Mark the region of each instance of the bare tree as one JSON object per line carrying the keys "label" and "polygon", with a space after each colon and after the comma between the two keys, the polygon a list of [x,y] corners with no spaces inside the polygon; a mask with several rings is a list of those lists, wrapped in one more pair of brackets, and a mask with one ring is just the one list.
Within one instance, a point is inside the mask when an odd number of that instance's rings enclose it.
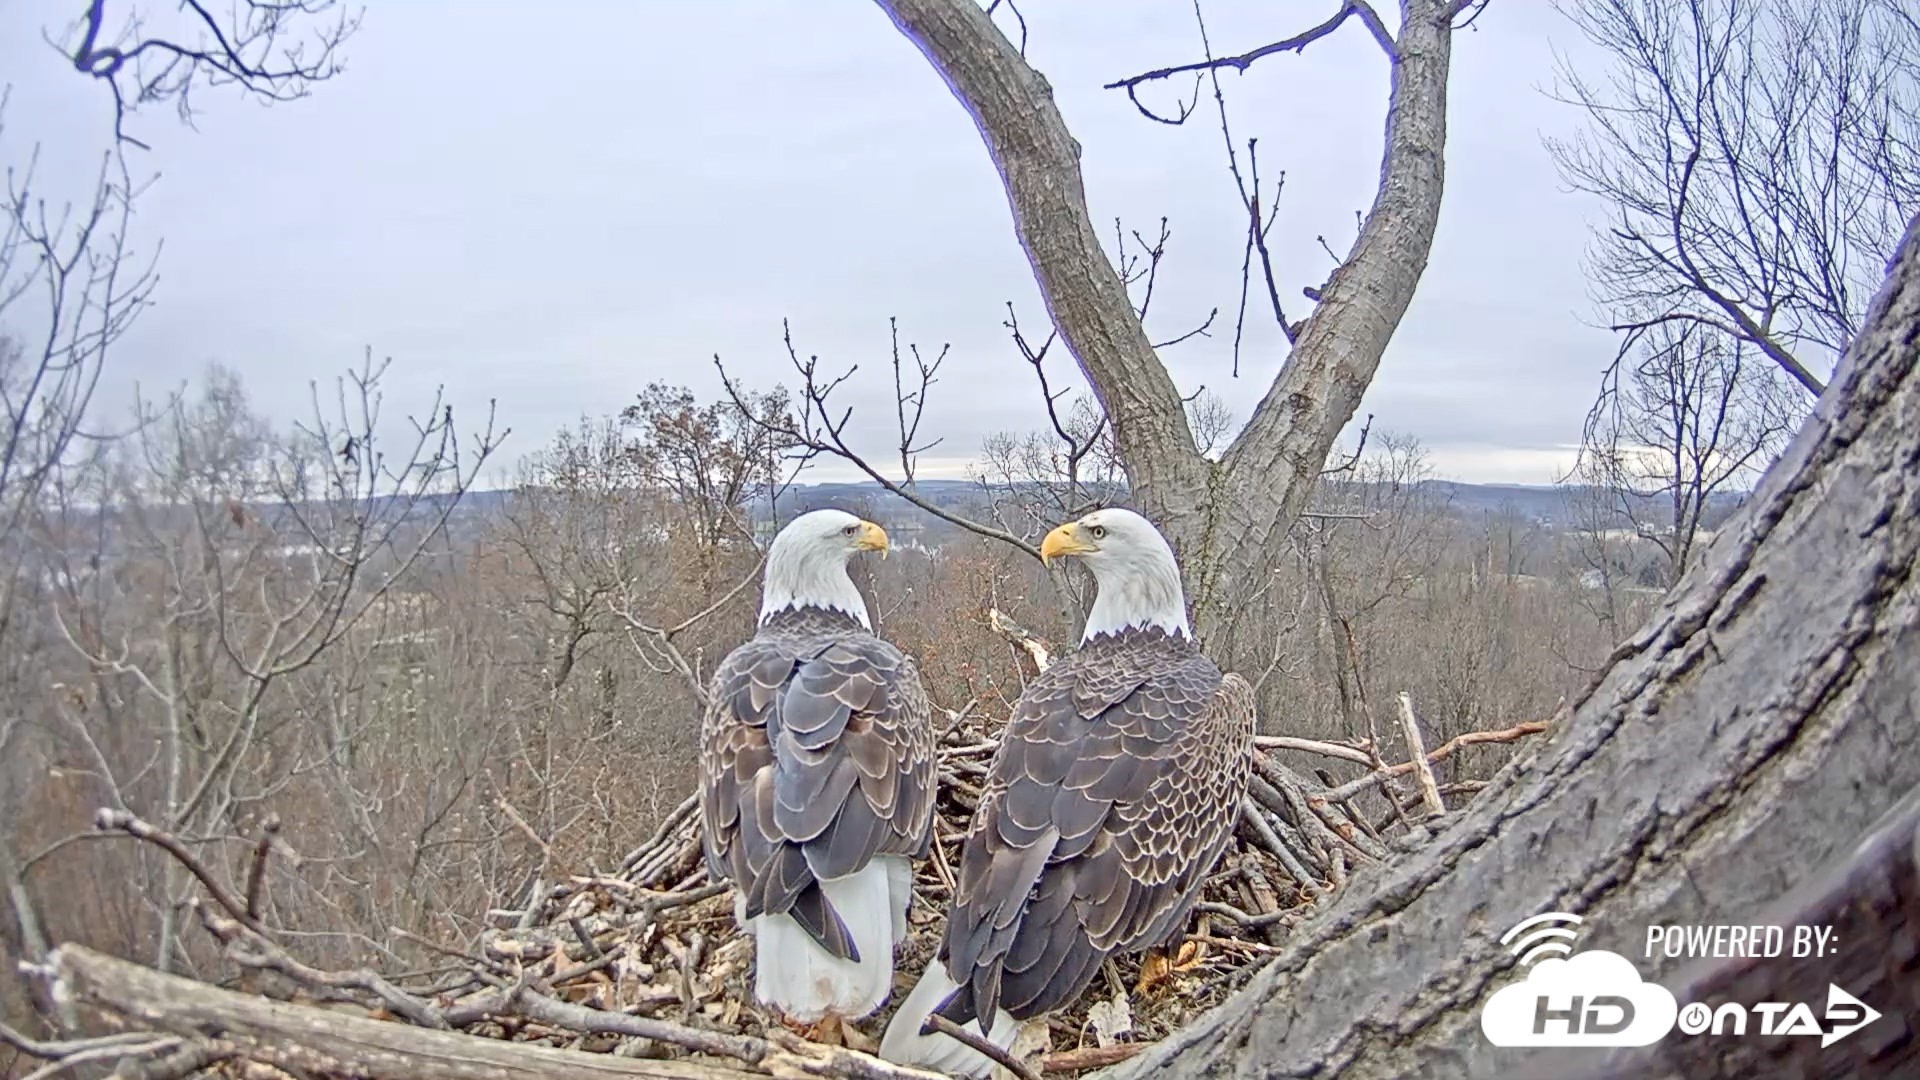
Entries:
{"label": "bare tree", "polygon": [[1785,384],[1777,368],[1741,339],[1729,339],[1695,323],[1669,323],[1650,328],[1636,349],[1638,355],[1617,361],[1607,372],[1598,401],[1589,415],[1575,475],[1609,501],[1613,522],[1602,521],[1586,542],[1607,546],[1609,528],[1624,529],[1659,553],[1659,579],[1639,584],[1669,588],[1692,565],[1703,529],[1730,510],[1729,503],[1757,478],[1800,425],[1804,399]]}
{"label": "bare tree", "polygon": [[86,0],[79,17],[58,35],[48,34],[70,58],[76,70],[107,85],[115,104],[115,138],[144,148],[146,144],[126,133],[126,120],[143,106],[171,102],[183,122],[192,123],[196,90],[229,87],[242,96],[265,102],[291,101],[308,95],[313,84],[329,80],[342,70],[341,48],[358,27],[362,13],[338,0],[230,0],[224,5],[187,0],[174,10],[148,8],[135,1]]}
{"label": "bare tree", "polygon": [[732,402],[699,403],[689,389],[654,382],[620,416],[635,441],[629,452],[645,482],[667,492],[691,514],[695,535],[702,548],[715,549],[728,537],[752,539],[754,531],[747,515],[749,503],[760,496],[775,504],[800,463],[790,459],[797,441],[779,435],[793,425],[787,395],[783,388],[764,393],[737,392]]}
{"label": "bare tree", "polygon": [[[1483,1036],[1476,1018],[1493,993],[1523,976],[1498,939],[1507,926],[1544,911],[1582,914],[1582,945],[1643,957],[1645,928],[1658,923],[1836,925],[1875,944],[1801,961],[1635,959],[1644,978],[1680,988],[1681,1000],[1803,1001],[1829,984],[1864,987],[1892,1010],[1909,1008],[1897,952],[1881,946],[1913,932],[1912,845],[1920,751],[1902,719],[1919,689],[1907,656],[1914,643],[1915,454],[1920,452],[1920,357],[1910,345],[1920,330],[1920,216],[1909,223],[1891,274],[1812,417],[1740,514],[1645,626],[1620,645],[1597,680],[1554,720],[1554,733],[1496,776],[1473,806],[1437,829],[1433,841],[1348,890],[1226,1005],[1189,1031],[1120,1068],[1121,1078],[1175,1074],[1397,1076],[1553,1075],[1566,1069],[1565,1051],[1498,1048]],[[1892,1042],[1677,1038],[1584,1067],[1587,1076],[1893,1076],[1911,1072],[1915,1050],[1897,1037]]]}
{"label": "bare tree", "polygon": [[[99,804],[136,812],[186,835],[244,833],[261,822],[275,798],[301,777],[348,760],[355,724],[320,692],[312,709],[279,707],[376,612],[397,603],[398,589],[443,544],[443,527],[498,441],[490,425],[465,447],[449,407],[434,401],[398,454],[388,452],[379,383],[386,366],[369,359],[326,399],[315,389],[312,417],[283,436],[254,417],[236,378],[215,369],[196,398],[175,397],[148,415],[135,433],[85,469],[63,475],[57,497],[42,508],[35,525],[54,591],[50,614],[57,632],[80,662],[75,700],[53,696],[44,724],[50,752],[78,761]],[[150,921],[129,930],[163,970],[186,964],[178,924],[184,879],[170,871],[150,894]],[[316,754],[309,760],[297,738],[309,729]]]}
{"label": "bare tree", "polygon": [[[93,449],[85,423],[92,396],[115,345],[147,303],[153,286],[152,261],[135,248],[129,229],[137,186],[117,149],[104,154],[92,187],[81,201],[64,204],[38,187],[37,148],[17,171],[9,168],[0,219],[0,659],[0,693],[9,703],[0,718],[0,817],[15,821],[26,786],[28,703],[44,690],[35,679],[51,637],[45,619],[45,581],[39,574],[28,530],[61,470]],[[0,887],[6,895],[4,938],[21,957],[42,956],[48,944],[43,920],[25,883],[12,835],[0,829]],[[6,148],[6,95],[0,91],[0,148]]]}
{"label": "bare tree", "polygon": [[1616,494],[1603,477],[1591,477],[1576,469],[1566,487],[1566,533],[1561,552],[1569,571],[1567,584],[1576,603],[1587,610],[1610,640],[1618,640],[1626,631],[1630,597],[1639,589],[1634,563],[1637,535],[1622,525]]}
{"label": "bare tree", "polygon": [[[1365,737],[1378,741],[1377,722],[1365,686],[1357,625],[1389,600],[1408,596],[1415,588],[1432,588],[1431,575],[1438,565],[1442,502],[1422,483],[1431,477],[1424,450],[1415,439],[1383,433],[1376,439],[1377,451],[1356,461],[1349,471],[1324,481],[1314,509],[1307,511],[1295,542],[1309,588],[1316,594],[1318,617],[1316,643],[1337,694],[1342,734],[1349,739]],[[1297,731],[1304,726],[1297,719],[1289,726]]]}
{"label": "bare tree", "polygon": [[1697,324],[1757,348],[1813,395],[1824,387],[1821,375],[1857,333],[1905,222],[1920,206],[1920,28],[1895,0],[1564,0],[1560,7],[1612,64],[1604,76],[1565,69],[1562,94],[1587,113],[1588,128],[1575,139],[1548,142],[1566,181],[1608,203],[1611,218],[1597,231],[1592,253],[1598,298],[1629,338],[1674,322]]}
{"label": "bare tree", "polygon": [[[1227,633],[1235,620],[1234,590],[1258,576],[1314,488],[1329,449],[1353,413],[1423,272],[1439,213],[1444,159],[1446,87],[1453,31],[1485,6],[1477,0],[1401,0],[1397,27],[1390,27],[1366,0],[1344,0],[1321,25],[1236,56],[1216,57],[1202,34],[1204,59],[1116,81],[1139,103],[1139,88],[1160,80],[1248,66],[1266,57],[1301,49],[1352,21],[1370,35],[1384,53],[1390,90],[1380,186],[1350,251],[1325,282],[1307,290],[1317,306],[1305,319],[1289,319],[1273,293],[1274,314],[1292,347],[1288,361],[1239,434],[1215,459],[1202,452],[1183,401],[1146,331],[1128,285],[1152,281],[1114,263],[1103,248],[1086,206],[1077,150],[1044,80],[994,22],[994,13],[966,0],[881,0],[881,5],[943,78],[975,121],[1007,189],[1016,233],[1028,255],[1054,325],[1099,402],[1128,482],[1130,500],[1166,530],[1183,560],[1199,633],[1210,640]],[[1250,274],[1257,254],[1265,277],[1264,231],[1272,223],[1250,157],[1228,138],[1234,168],[1249,160],[1243,191],[1250,217]],[[995,525],[956,521],[1030,551],[1033,546]],[[802,364],[809,398],[823,398],[833,384]],[[1162,122],[1183,122],[1194,110],[1184,105],[1172,119],[1141,109]],[[1148,253],[1163,247],[1140,238]]]}

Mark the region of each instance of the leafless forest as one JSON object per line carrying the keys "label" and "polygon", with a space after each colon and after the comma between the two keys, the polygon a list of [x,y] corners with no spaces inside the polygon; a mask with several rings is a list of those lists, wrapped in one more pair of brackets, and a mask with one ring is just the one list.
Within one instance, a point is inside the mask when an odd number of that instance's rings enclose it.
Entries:
{"label": "leafless forest", "polygon": [[[358,1001],[424,1028],[460,1027],[445,1013],[407,1011],[473,969],[488,940],[558,919],[547,900],[629,870],[692,792],[696,723],[712,663],[752,631],[764,543],[795,512],[830,503],[871,517],[893,536],[893,557],[855,565],[879,632],[916,657],[939,715],[988,741],[1038,660],[1072,646],[1091,583],[1033,557],[1047,527],[1106,501],[1138,506],[1177,542],[1208,651],[1256,685],[1264,757],[1309,796],[1338,796],[1347,848],[1307,860],[1297,904],[1240,884],[1248,958],[1330,945],[1343,889],[1510,806],[1549,807],[1516,795],[1549,725],[1585,724],[1595,687],[1621,672],[1772,505],[1762,475],[1839,419],[1912,412],[1917,253],[1898,246],[1920,203],[1920,27],[1899,0],[1567,0],[1566,16],[1609,54],[1610,69],[1568,72],[1558,92],[1591,121],[1582,139],[1541,149],[1607,211],[1587,260],[1621,350],[1596,385],[1580,465],[1559,489],[1480,488],[1437,479],[1420,444],[1355,411],[1364,388],[1418,280],[1439,208],[1449,38],[1507,0],[1326,1],[1327,23],[1228,60],[1212,56],[1114,84],[1157,119],[1216,125],[1249,216],[1244,288],[1204,328],[1273,317],[1294,352],[1266,399],[1244,412],[1209,393],[1182,399],[1153,357],[1185,340],[1150,307],[1170,237],[1047,203],[1078,184],[1058,113],[1020,100],[1024,23],[1010,3],[884,0],[881,5],[974,111],[1007,187],[1049,309],[998,312],[1051,423],[988,438],[970,481],[916,480],[923,412],[953,360],[903,327],[857,377],[891,380],[897,410],[848,416],[833,397],[841,370],[788,337],[792,379],[705,398],[666,381],[637,386],[625,407],[559,432],[506,431],[512,416],[457,416],[443,401],[395,399],[382,380],[407,358],[344,357],[294,423],[261,416],[237,376],[213,366],[188,390],[116,416],[92,404],[99,383],[125,377],[115,343],[153,296],[153,243],[136,228],[140,139],[192,137],[155,109],[212,80],[270,99],[324,92],[358,23],[332,3],[183,8],[177,37],[115,37],[137,4],[79,5],[66,51],[120,105],[121,143],[64,214],[28,181],[32,149],[0,140],[13,174],[0,252],[0,730],[0,1003],[11,1076],[126,1058],[165,1076],[170,1054],[263,1064],[218,1038],[98,1036],[50,999],[43,963],[64,944],[253,993],[271,973],[300,988],[277,997]],[[1272,265],[1272,165],[1237,134],[1219,70],[1275,62],[1333,32],[1375,36],[1393,81],[1380,192],[1332,274]],[[1402,1040],[1317,1042],[1317,1060],[1387,1076],[1427,1039],[1462,1038],[1439,1022]],[[1276,872],[1311,830],[1281,812],[1247,841]],[[848,423],[892,430],[899,456],[870,462],[850,448]],[[1913,509],[1917,460],[1891,447],[1888,505]],[[1859,808],[1869,822],[1907,791],[1905,735],[1883,788]],[[1884,381],[1853,415],[1837,387],[1848,362]],[[807,468],[854,464],[871,483],[814,485]],[[540,445],[504,491],[479,482],[530,445]],[[326,47],[290,53],[282,38],[301,21]],[[1540,881],[1607,904],[1614,886]],[[1879,294],[1883,332],[1910,345],[1866,346]],[[1859,829],[1845,822],[1827,837],[1831,854],[1851,850]],[[728,1032],[688,1002],[685,1030]],[[833,1057],[816,1075],[874,1076]]]}
{"label": "leafless forest", "polygon": [[[218,957],[179,906],[200,887],[162,856],[88,833],[95,808],[121,809],[174,833],[243,882],[259,830],[272,820],[291,858],[272,862],[271,917],[300,930],[306,955],[333,966],[434,961],[416,938],[463,946],[486,925],[486,912],[567,877],[611,868],[689,792],[702,678],[711,662],[751,633],[758,594],[756,539],[772,531],[764,435],[715,404],[659,387],[626,411],[557,435],[512,491],[460,492],[480,463],[447,426],[391,451],[355,425],[379,387],[363,368],[304,429],[280,433],[249,412],[243,386],[216,370],[198,395],[163,406],[134,432],[51,478],[23,530],[9,620],[14,714],[6,766],[10,852],[39,941],[80,941],[169,970],[208,971]],[[1658,595],[1666,571],[1654,546],[1592,531],[1536,492],[1533,505],[1453,506],[1447,487],[1426,482],[1419,448],[1375,432],[1364,452],[1326,482],[1259,603],[1265,661],[1255,670],[1265,732],[1357,744],[1384,737],[1383,753],[1400,761],[1396,694],[1411,696],[1430,741],[1549,717]],[[867,487],[852,502],[896,537],[897,557],[863,568],[880,632],[915,653],[940,708],[1003,716],[1020,687],[1025,654],[996,627],[994,614],[1055,644],[1077,636],[1079,582],[1054,582],[1027,556]],[[1031,542],[1071,504],[1064,479],[998,477],[939,489],[955,514],[991,516]],[[1446,793],[1470,794],[1501,756],[1480,748],[1441,764]],[[365,497],[374,475],[413,480],[397,493]],[[813,492],[793,487],[778,502],[787,515]]]}

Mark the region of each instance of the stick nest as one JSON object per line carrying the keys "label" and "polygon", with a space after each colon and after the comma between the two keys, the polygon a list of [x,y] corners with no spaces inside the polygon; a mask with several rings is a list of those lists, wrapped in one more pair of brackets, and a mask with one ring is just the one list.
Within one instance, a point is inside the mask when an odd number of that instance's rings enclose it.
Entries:
{"label": "stick nest", "polygon": [[[788,1029],[752,997],[754,942],[735,925],[731,885],[709,881],[701,850],[700,819],[694,800],[688,798],[612,875],[575,877],[553,888],[512,925],[487,932],[483,956],[499,977],[528,979],[554,997],[594,1009],[654,1017],[730,1035],[769,1039]],[[1115,958],[1074,1006],[1050,1017],[1041,1067],[1061,1073],[1116,1061],[1172,1033],[1234,992],[1271,954],[1295,925],[1345,880],[1347,865],[1377,858],[1386,850],[1355,817],[1311,793],[1298,776],[1262,755],[1243,818],[1184,928],[1185,939],[1172,949]],[[930,857],[917,864],[908,938],[896,949],[896,992],[882,1010],[844,1032],[845,1045],[871,1052],[893,1011],[938,949],[963,837],[973,815],[997,739],[984,720],[961,715],[941,737],[934,842]],[[504,1038],[533,1039],[575,1049],[611,1049],[622,1042],[509,1016],[469,1030]]]}

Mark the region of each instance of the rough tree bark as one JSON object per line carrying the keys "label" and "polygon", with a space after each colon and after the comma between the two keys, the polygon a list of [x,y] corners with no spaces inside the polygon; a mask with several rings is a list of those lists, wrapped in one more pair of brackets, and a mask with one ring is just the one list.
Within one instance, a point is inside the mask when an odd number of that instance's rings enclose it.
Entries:
{"label": "rough tree bark", "polygon": [[[1887,282],[1813,416],[1740,514],[1592,688],[1556,720],[1553,731],[1501,772],[1477,801],[1415,852],[1352,881],[1342,899],[1298,932],[1284,953],[1209,1017],[1120,1070],[1119,1076],[1563,1077],[1599,1065],[1601,1051],[1499,1049],[1481,1035],[1478,1012],[1490,995],[1519,976],[1497,937],[1519,920],[1550,910],[1584,915],[1580,946],[1620,952],[1654,982],[1729,995],[1708,1000],[1809,1002],[1820,1015],[1831,979],[1885,1015],[1827,1050],[1805,1036],[1669,1036],[1643,1055],[1600,1069],[1607,1076],[1907,1076],[1920,1074],[1920,989],[1917,985],[1915,807],[1881,818],[1920,783],[1920,578],[1920,376],[1920,216],[1909,225]],[[1760,960],[1699,973],[1644,953],[1650,924],[1753,924],[1771,916],[1769,901],[1838,927],[1838,951],[1817,961]]]}
{"label": "rough tree bark", "polygon": [[[1289,358],[1239,436],[1217,463],[1196,450],[1178,392],[1136,317],[1122,281],[1099,242],[1086,203],[1076,143],[1053,101],[1050,87],[973,0],[878,0],[906,36],[914,41],[973,117],[1003,179],[1016,227],[1053,320],[1110,418],[1136,506],[1164,529],[1181,557],[1198,634],[1213,643],[1229,628],[1236,582],[1246,581],[1303,509],[1335,439],[1353,415],[1425,268],[1437,225],[1443,185],[1447,87],[1453,21],[1467,5],[1465,0],[1401,0],[1398,35],[1376,29],[1392,69],[1380,186],[1351,252],[1324,287],[1317,308],[1303,323]],[[1345,0],[1335,16],[1379,25],[1365,0]]]}

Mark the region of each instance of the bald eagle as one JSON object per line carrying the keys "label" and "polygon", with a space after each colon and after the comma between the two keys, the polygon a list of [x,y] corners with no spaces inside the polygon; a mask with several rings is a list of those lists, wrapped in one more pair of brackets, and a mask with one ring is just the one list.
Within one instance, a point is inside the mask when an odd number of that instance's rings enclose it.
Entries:
{"label": "bald eagle", "polygon": [[711,877],[736,884],[735,917],[756,940],[755,996],[791,1021],[813,1023],[863,1018],[883,1004],[892,988],[894,947],[905,934],[912,860],[924,856],[930,842],[935,781],[934,736],[925,692],[913,659],[873,634],[866,604],[847,574],[847,562],[858,551],[887,551],[888,537],[878,525],[838,510],[817,510],[795,518],[775,538],[767,556],[758,630],[724,659],[715,672],[702,728],[700,800],[704,851]]}
{"label": "bald eagle", "polygon": [[1023,1022],[1075,1002],[1108,957],[1163,943],[1179,929],[1237,820],[1251,765],[1254,704],[1250,684],[1204,657],[1190,632],[1178,566],[1163,535],[1137,513],[1109,507],[1055,529],[1043,540],[1042,558],[1079,557],[1095,574],[1097,593],[1079,648],[1031,681],[1014,707],[961,853],[955,896],[940,950],[884,1032],[881,1057],[963,1075],[985,1076],[992,1066],[986,1057],[943,1034],[921,1032],[930,1012],[978,1033],[988,1017],[990,1041],[1009,1047]]}

